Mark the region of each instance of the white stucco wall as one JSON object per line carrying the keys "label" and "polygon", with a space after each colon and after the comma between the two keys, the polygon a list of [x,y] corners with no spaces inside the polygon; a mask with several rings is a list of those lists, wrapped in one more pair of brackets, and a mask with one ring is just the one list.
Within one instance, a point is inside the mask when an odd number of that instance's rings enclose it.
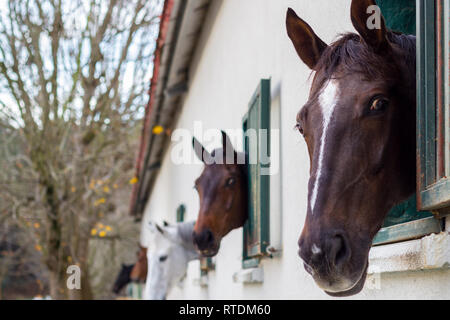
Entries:
{"label": "white stucco wall", "polygon": [[[260,79],[271,78],[273,99],[279,98],[281,106],[281,142],[282,216],[281,221],[282,253],[279,257],[263,260],[264,280],[262,284],[251,284],[233,283],[232,275],[241,269],[242,239],[242,229],[234,230],[223,239],[220,251],[216,258],[216,270],[208,274],[208,287],[201,287],[194,282],[200,275],[198,261],[191,262],[188,271],[188,277],[183,288],[175,288],[168,298],[205,299],[330,299],[314,283],[311,277],[307,274],[297,253],[297,243],[305,218],[309,161],[305,143],[294,127],[296,114],[307,98],[310,84],[310,70],[299,60],[285,31],[285,16],[287,7],[292,7],[315,31],[324,41],[331,42],[339,33],[354,31],[350,19],[350,0],[227,0],[214,2],[210,13],[191,69],[189,91],[184,100],[183,109],[176,127],[193,131],[194,121],[202,121],[204,129],[241,129],[243,116],[247,111],[248,103]],[[201,172],[203,164],[175,165],[171,160],[171,148],[167,153],[151,196],[147,204],[144,220],[162,221],[163,219],[174,222],[176,208],[181,202],[187,206],[186,220],[195,220],[199,206],[197,193],[193,188],[194,181]],[[380,289],[365,288],[361,293],[353,297],[357,299],[374,298],[450,298],[450,269],[380,274]],[[218,139],[216,144],[208,145],[210,150],[220,144]],[[238,148],[242,151],[242,142]]]}

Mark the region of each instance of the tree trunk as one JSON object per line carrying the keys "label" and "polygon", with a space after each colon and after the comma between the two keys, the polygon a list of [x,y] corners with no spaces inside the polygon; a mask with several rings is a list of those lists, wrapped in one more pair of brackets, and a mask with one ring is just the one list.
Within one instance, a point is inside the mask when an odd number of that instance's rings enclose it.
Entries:
{"label": "tree trunk", "polygon": [[89,275],[87,263],[80,266],[82,271],[81,274],[81,287],[80,289],[76,289],[68,290],[68,298],[71,300],[92,300],[93,296],[91,286],[89,279]]}
{"label": "tree trunk", "polygon": [[53,300],[61,300],[66,298],[66,288],[65,277],[60,272],[52,271],[54,270],[49,270],[49,277],[50,295]]}
{"label": "tree trunk", "polygon": [[81,288],[77,290],[69,290],[69,299],[74,300],[93,300],[93,295],[91,285],[89,277],[89,265],[88,261],[89,247],[89,236],[85,235],[84,237],[83,235],[78,239],[78,243],[76,247],[77,255],[79,259],[79,263],[81,272]]}
{"label": "tree trunk", "polygon": [[89,237],[88,235],[84,237],[83,236],[81,243],[81,263],[83,267],[82,278],[81,276],[81,281],[82,289],[81,287],[82,299],[85,300],[91,300],[94,298],[93,296],[91,284],[89,276],[89,263],[88,259],[89,255]]}
{"label": "tree trunk", "polygon": [[47,214],[47,237],[46,241],[47,251],[45,260],[49,271],[49,276],[50,294],[53,299],[58,300],[67,298],[67,293],[65,261],[65,255],[61,248],[62,238],[62,226],[59,208],[60,203],[58,202],[56,193],[55,192],[55,188],[49,179],[44,179],[42,184],[46,192],[45,196],[45,200],[49,208],[49,214]]}
{"label": "tree trunk", "polygon": [[82,273],[81,284],[82,285],[81,292],[81,299],[86,300],[91,300],[93,299],[93,295],[90,281],[89,276],[88,267],[87,262],[84,270],[86,271]]}

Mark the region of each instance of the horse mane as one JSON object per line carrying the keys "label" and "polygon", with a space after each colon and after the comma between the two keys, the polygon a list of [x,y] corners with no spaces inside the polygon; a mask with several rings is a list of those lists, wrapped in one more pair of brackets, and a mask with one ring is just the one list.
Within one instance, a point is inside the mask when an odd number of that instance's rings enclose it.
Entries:
{"label": "horse mane", "polygon": [[[378,66],[386,64],[386,58],[375,53],[362,39],[357,33],[348,33],[340,35],[342,36],[326,48],[317,64],[317,70],[324,70],[325,81],[332,78],[338,68],[346,74],[351,73],[358,73],[363,75],[366,80],[381,79],[387,79],[384,70]],[[405,52],[405,57],[402,59],[408,67],[408,71],[415,75],[416,38],[415,36],[389,31],[387,35],[389,42],[397,46]]]}

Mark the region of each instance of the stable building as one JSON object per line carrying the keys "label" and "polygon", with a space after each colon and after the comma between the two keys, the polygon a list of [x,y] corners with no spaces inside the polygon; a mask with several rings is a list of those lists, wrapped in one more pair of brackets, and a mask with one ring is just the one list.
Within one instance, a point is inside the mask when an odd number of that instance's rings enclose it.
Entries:
{"label": "stable building", "polygon": [[[326,43],[331,43],[342,33],[355,32],[350,19],[350,0],[165,0],[154,63],[154,70],[137,164],[138,181],[133,192],[131,213],[141,220],[143,225],[151,220],[158,223],[196,220],[199,208],[199,198],[193,186],[204,165],[192,154],[192,162],[175,162],[174,150],[182,141],[174,138],[174,133],[184,129],[205,145],[209,151],[221,146],[220,129],[228,132],[237,151],[244,151],[243,128],[270,129],[270,163],[260,163],[261,168],[269,168],[271,175],[250,177],[259,186],[255,195],[261,210],[251,212],[246,227],[233,230],[222,241],[220,250],[215,257],[191,262],[183,285],[172,290],[168,299],[333,299],[322,291],[304,269],[298,254],[298,241],[306,216],[310,160],[305,141],[294,128],[297,113],[308,98],[312,78],[310,69],[301,62],[286,33],[285,21],[287,8],[292,7]],[[364,290],[348,299],[450,299],[450,215],[450,169],[449,22],[450,0],[378,0],[388,28],[417,35],[417,141],[418,173],[417,194],[391,211],[374,241],[369,258],[369,274]],[[146,237],[144,228],[141,237]]]}

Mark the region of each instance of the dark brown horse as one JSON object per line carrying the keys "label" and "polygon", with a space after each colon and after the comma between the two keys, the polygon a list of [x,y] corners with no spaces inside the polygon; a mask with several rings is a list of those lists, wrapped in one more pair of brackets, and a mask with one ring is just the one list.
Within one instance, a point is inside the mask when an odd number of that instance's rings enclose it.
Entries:
{"label": "dark brown horse", "polygon": [[193,146],[198,158],[204,162],[205,166],[201,175],[195,182],[195,188],[199,194],[200,202],[200,207],[198,217],[194,229],[194,242],[198,251],[204,256],[212,256],[218,253],[220,245],[221,239],[232,230],[243,226],[248,216],[247,205],[247,178],[244,154],[235,151],[228,136],[222,130],[222,148],[216,149],[211,153],[207,152],[197,139],[193,138]]}
{"label": "dark brown horse", "polygon": [[308,100],[297,115],[297,126],[306,141],[310,158],[310,172],[307,213],[305,224],[299,240],[299,254],[304,261],[305,268],[313,277],[318,286],[334,297],[356,294],[363,288],[368,264],[368,255],[373,238],[380,228],[389,209],[412,194],[415,189],[415,37],[391,32],[386,29],[382,16],[379,28],[369,29],[367,9],[376,2],[368,0],[353,0],[351,6],[351,21],[359,34],[346,34],[330,45],[325,44],[314,32],[310,26],[296,15],[292,9],[288,9],[286,22],[288,35],[302,61],[315,72]]}
{"label": "dark brown horse", "polygon": [[147,275],[147,248],[140,246],[140,248],[137,254],[137,261],[131,271],[130,276],[131,281],[138,282],[142,283],[145,282]]}
{"label": "dark brown horse", "polygon": [[132,265],[128,265],[122,264],[121,270],[120,270],[115,282],[113,286],[113,292],[117,294],[130,282],[137,282],[141,283],[145,282],[147,274],[147,248],[139,246],[140,249],[137,253],[137,262]]}
{"label": "dark brown horse", "polygon": [[129,283],[131,282],[130,274],[132,269],[133,269],[134,265],[128,265],[122,264],[121,268],[117,277],[114,283],[112,290],[115,294],[119,294],[122,289]]}

